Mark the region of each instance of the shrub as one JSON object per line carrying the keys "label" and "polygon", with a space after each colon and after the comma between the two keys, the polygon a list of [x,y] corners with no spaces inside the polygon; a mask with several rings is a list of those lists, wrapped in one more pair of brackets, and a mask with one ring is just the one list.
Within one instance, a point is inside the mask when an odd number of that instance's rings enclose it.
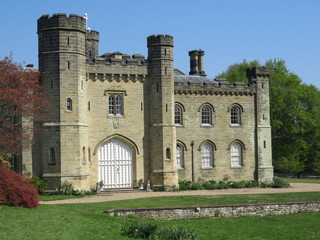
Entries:
{"label": "shrub", "polygon": [[183,191],[190,190],[191,190],[191,184],[192,182],[188,180],[179,180],[179,190]]}
{"label": "shrub", "polygon": [[61,187],[58,191],[57,193],[59,194],[68,195],[73,195],[78,196],[82,194],[83,193],[79,190],[74,188],[73,184],[72,183],[67,181],[66,179],[61,185]]}
{"label": "shrub", "polygon": [[30,183],[35,186],[38,191],[38,193],[42,193],[47,187],[47,183],[44,180],[37,176],[33,175],[32,174],[31,181]]}
{"label": "shrub", "polygon": [[205,188],[203,187],[202,184],[196,182],[192,182],[191,185],[191,190],[201,190]]}
{"label": "shrub", "polygon": [[284,181],[282,178],[278,177],[274,177],[273,180],[273,184],[272,182],[271,187],[276,188],[286,188],[290,187],[290,184]]}
{"label": "shrub", "polygon": [[207,181],[202,184],[203,188],[207,190],[213,190],[217,188],[217,184],[216,181],[212,180],[208,181]]}
{"label": "shrub", "polygon": [[16,172],[12,170],[0,167],[0,204],[11,206],[19,206],[29,208],[35,207],[39,205],[38,200],[39,195],[37,190],[30,182],[30,178],[22,174]]}
{"label": "shrub", "polygon": [[229,187],[230,186],[226,183],[222,181],[219,181],[218,185],[217,183],[217,189],[228,189]]}
{"label": "shrub", "polygon": [[195,240],[196,238],[194,235],[194,233],[187,229],[180,227],[171,227],[173,228],[164,227],[159,230],[153,239],[173,240]]}
{"label": "shrub", "polygon": [[128,223],[123,225],[121,229],[123,235],[134,238],[141,238],[150,239],[155,233],[158,227],[159,226],[155,223],[151,222],[133,221],[131,221]]}

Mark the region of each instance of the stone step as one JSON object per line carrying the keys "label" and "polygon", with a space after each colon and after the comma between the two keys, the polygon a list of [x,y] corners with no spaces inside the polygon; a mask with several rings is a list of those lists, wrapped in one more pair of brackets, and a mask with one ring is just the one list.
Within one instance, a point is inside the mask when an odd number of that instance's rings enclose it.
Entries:
{"label": "stone step", "polygon": [[109,195],[113,193],[129,193],[134,192],[147,191],[145,190],[141,190],[137,188],[114,188],[112,189],[102,189],[100,193],[98,194],[101,195]]}

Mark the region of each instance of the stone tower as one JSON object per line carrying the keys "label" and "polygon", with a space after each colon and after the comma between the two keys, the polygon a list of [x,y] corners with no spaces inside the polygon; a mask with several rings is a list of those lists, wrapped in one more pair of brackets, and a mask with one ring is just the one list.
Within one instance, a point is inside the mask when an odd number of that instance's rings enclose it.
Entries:
{"label": "stone tower", "polygon": [[268,182],[272,181],[273,177],[272,154],[271,137],[270,114],[269,87],[269,78],[270,72],[267,67],[253,67],[247,69],[247,76],[252,84],[255,83],[256,89],[256,105],[255,103],[256,109],[256,149],[256,158],[257,180],[264,182]]}
{"label": "stone tower", "polygon": [[178,176],[176,164],[176,128],[174,122],[174,80],[173,57],[173,37],[169,35],[153,35],[148,37],[147,41],[148,51],[148,73],[150,80],[150,140],[151,138],[150,146],[151,174],[150,179],[154,189],[161,189],[170,190],[176,188],[178,185]]}
{"label": "stone tower", "polygon": [[193,51],[189,51],[190,61],[190,70],[189,74],[191,75],[195,75],[206,76],[204,69],[204,51],[202,50],[191,50]]}
{"label": "stone tower", "polygon": [[96,57],[98,57],[98,52],[99,36],[99,32],[90,30],[86,32],[86,50],[87,62],[92,62],[92,60]]}
{"label": "stone tower", "polygon": [[46,114],[43,124],[41,139],[41,154],[43,173],[43,177],[49,179],[49,190],[59,186],[65,180],[73,183],[75,187],[84,189],[89,187],[80,185],[87,181],[80,181],[87,178],[86,156],[87,136],[86,95],[85,89],[86,63],[85,41],[86,35],[85,19],[77,15],[55,14],[52,16],[44,15],[38,19],[39,57],[39,69],[42,73],[41,82],[48,96],[49,101],[51,105]]}

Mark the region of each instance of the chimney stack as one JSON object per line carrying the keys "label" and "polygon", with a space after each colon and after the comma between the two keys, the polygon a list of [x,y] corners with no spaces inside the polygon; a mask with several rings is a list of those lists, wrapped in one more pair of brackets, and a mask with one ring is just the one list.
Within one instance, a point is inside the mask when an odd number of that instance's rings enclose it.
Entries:
{"label": "chimney stack", "polygon": [[190,61],[190,70],[189,74],[191,75],[195,75],[206,76],[204,69],[204,60],[203,55],[204,57],[204,51],[200,49],[201,50],[197,50],[189,51]]}

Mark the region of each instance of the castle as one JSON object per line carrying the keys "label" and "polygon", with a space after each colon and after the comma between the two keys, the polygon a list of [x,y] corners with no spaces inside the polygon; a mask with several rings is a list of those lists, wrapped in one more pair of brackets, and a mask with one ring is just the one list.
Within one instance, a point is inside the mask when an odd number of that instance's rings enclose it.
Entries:
{"label": "castle", "polygon": [[66,179],[79,189],[88,190],[100,182],[104,188],[135,188],[140,180],[146,184],[149,180],[152,189],[172,190],[178,186],[178,180],[223,180],[248,180],[255,179],[268,182],[272,180],[273,172],[271,157],[271,134],[269,112],[269,70],[264,67],[256,67],[246,70],[250,84],[236,83],[231,85],[226,79],[207,79],[204,69],[204,52],[200,50],[189,51],[191,72],[187,75],[174,68],[173,45],[173,37],[169,35],[152,35],[147,38],[148,58],[136,53],[131,56],[119,52],[98,54],[99,32],[86,29],[86,19],[77,15],[54,14],[41,16],[38,20],[39,60],[39,69],[42,73],[41,84],[45,90],[51,106],[45,113],[45,120],[33,124],[41,126],[41,134],[36,135],[32,151],[24,154],[24,164],[36,174],[48,180],[50,189],[55,189]]}

